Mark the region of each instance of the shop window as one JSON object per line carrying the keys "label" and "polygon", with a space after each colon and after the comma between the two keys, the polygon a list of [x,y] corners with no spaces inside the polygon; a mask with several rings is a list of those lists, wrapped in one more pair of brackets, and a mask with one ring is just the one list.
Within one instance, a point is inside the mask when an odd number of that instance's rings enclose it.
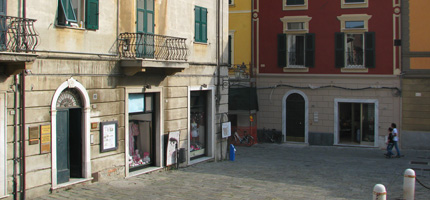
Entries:
{"label": "shop window", "polygon": [[78,28],[92,29],[94,30],[98,29],[99,13],[99,0],[59,0],[58,5],[58,17],[57,24],[63,26],[68,26]]}
{"label": "shop window", "polygon": [[155,119],[155,115],[153,112],[154,98],[154,94],[150,93],[143,94],[129,94],[129,122],[128,120],[129,126],[129,155],[128,162],[130,171],[133,171],[154,165],[155,153],[155,136],[156,132],[154,129]]}
{"label": "shop window", "polygon": [[207,117],[208,111],[208,104],[207,100],[208,96],[208,91],[191,91],[190,110],[190,145],[189,149],[190,153],[190,158],[191,160],[202,157],[207,155],[208,135],[208,121]]}
{"label": "shop window", "polygon": [[338,121],[339,133],[338,138],[339,144],[361,145],[370,146],[374,146],[375,138],[375,117],[376,119],[375,110],[375,103],[346,102],[338,102]]}

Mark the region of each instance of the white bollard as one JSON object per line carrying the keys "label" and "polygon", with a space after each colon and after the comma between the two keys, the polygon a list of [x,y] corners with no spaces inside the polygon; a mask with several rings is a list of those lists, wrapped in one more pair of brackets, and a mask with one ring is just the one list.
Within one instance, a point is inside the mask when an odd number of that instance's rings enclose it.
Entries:
{"label": "white bollard", "polygon": [[386,200],[387,193],[386,192],[385,186],[381,184],[377,184],[374,186],[373,193],[373,200]]}
{"label": "white bollard", "polygon": [[416,178],[415,171],[411,169],[406,169],[404,173],[404,177],[403,194],[403,199],[406,200],[414,200],[415,186],[415,180]]}

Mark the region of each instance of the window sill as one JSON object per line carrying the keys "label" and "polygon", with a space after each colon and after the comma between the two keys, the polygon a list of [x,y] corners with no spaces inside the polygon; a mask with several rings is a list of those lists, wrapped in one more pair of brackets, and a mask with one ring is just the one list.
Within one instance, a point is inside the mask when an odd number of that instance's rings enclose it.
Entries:
{"label": "window sill", "polygon": [[348,73],[366,73],[368,72],[368,68],[360,67],[344,67],[346,68],[342,68],[341,71],[341,72]]}
{"label": "window sill", "polygon": [[208,45],[209,43],[208,42],[204,43],[205,42],[199,42],[195,41],[192,43],[202,45]]}
{"label": "window sill", "polygon": [[367,1],[363,3],[342,3],[341,8],[344,9],[349,9],[353,8],[351,9],[358,8],[368,8],[368,5]]}
{"label": "window sill", "polygon": [[309,72],[309,68],[307,67],[297,66],[293,66],[295,67],[285,67],[283,68],[283,72]]}
{"label": "window sill", "polygon": [[69,26],[61,25],[56,24],[55,27],[59,28],[70,29],[79,30],[84,31],[88,29],[82,28]]}

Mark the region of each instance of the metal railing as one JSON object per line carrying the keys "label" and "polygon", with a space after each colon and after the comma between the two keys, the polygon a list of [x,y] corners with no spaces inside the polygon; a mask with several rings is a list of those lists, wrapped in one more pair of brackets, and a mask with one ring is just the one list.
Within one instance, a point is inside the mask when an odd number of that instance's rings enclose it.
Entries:
{"label": "metal railing", "polygon": [[305,62],[304,64],[304,56],[305,56],[304,52],[290,52],[292,51],[288,52],[288,66],[304,66]]}
{"label": "metal railing", "polygon": [[364,67],[363,64],[363,52],[361,51],[348,51],[344,53],[346,53],[347,63],[346,67],[354,68]]}
{"label": "metal railing", "polygon": [[37,46],[39,41],[38,34],[34,27],[36,20],[32,19],[15,17],[7,16],[0,16],[0,51],[15,52],[34,52],[35,47]]}
{"label": "metal railing", "polygon": [[162,60],[179,60],[186,61],[188,56],[188,49],[185,38],[174,37],[161,35],[142,33],[121,33],[118,40],[119,44],[119,49],[118,51],[121,58],[140,58]]}

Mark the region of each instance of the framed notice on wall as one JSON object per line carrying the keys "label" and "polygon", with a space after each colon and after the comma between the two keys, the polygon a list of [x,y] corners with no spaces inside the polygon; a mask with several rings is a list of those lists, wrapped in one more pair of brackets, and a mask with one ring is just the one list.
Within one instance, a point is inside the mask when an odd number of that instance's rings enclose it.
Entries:
{"label": "framed notice on wall", "polygon": [[100,131],[100,151],[102,152],[113,151],[117,149],[118,147],[118,124],[117,120],[112,122],[101,122]]}

